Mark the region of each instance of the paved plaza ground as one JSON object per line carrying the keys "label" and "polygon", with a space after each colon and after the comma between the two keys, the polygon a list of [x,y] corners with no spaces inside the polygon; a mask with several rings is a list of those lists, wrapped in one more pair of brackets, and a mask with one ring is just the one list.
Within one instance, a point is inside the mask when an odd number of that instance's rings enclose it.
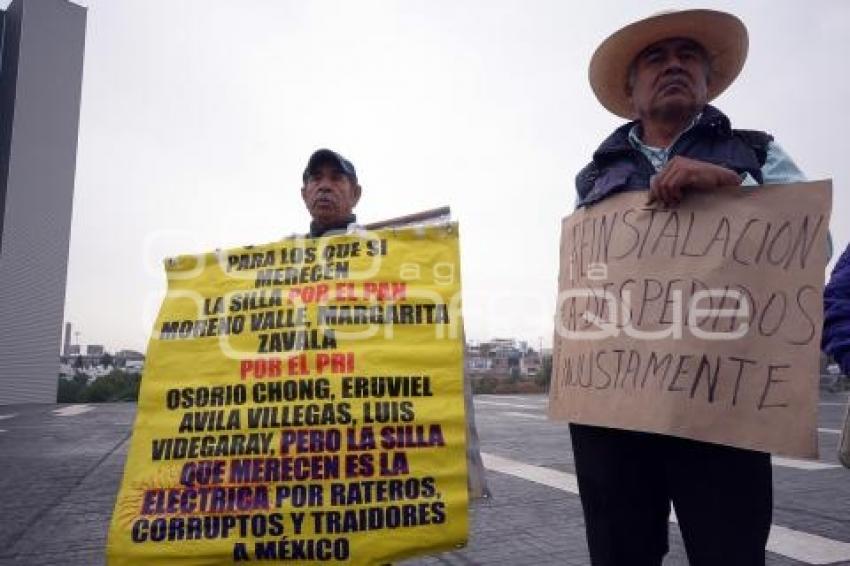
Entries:
{"label": "paved plaza ground", "polygon": [[[93,566],[103,564],[107,528],[120,481],[136,406],[132,404],[104,404],[96,405],[28,405],[0,406],[0,565],[34,565]],[[472,506],[469,546],[459,551],[405,562],[405,566],[468,565],[589,565],[567,425],[549,422],[545,417],[546,397],[537,395],[492,395],[475,397],[476,415],[491,498]],[[808,564],[850,564],[850,471],[839,466],[835,454],[847,394],[822,393],[819,408],[821,459],[817,462],[774,459],[775,507],[768,562],[772,566]],[[664,565],[687,564],[678,528],[671,524],[671,550]]]}

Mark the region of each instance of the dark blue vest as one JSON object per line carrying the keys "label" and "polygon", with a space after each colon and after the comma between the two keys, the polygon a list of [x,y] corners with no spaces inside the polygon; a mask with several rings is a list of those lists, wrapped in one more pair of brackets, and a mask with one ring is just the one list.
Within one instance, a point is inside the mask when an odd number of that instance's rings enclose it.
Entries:
{"label": "dark blue vest", "polygon": [[[707,105],[697,123],[676,141],[670,151],[670,157],[679,155],[723,166],[741,175],[748,172],[760,185],[763,181],[761,170],[766,158],[767,147],[773,137],[763,132],[750,130],[733,130],[728,118],[714,106]],[[647,190],[651,176],[655,174],[655,169],[649,160],[629,142],[628,135],[635,122],[629,122],[616,130],[597,149],[590,164],[581,170],[576,177],[576,187],[579,198],[578,206],[590,205],[618,192],[633,190]]]}

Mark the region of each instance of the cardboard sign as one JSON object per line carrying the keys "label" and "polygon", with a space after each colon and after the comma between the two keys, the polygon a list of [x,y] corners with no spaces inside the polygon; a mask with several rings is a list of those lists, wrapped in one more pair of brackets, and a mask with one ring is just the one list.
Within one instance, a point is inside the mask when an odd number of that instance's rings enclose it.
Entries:
{"label": "cardboard sign", "polygon": [[311,239],[294,238],[262,246],[178,258],[167,264],[168,290],[151,339],[130,449],[109,532],[108,563],[115,565],[231,564],[240,562],[381,564],[421,554],[450,550],[465,543],[468,534],[467,479],[461,331],[460,276],[457,224],[385,231]]}
{"label": "cardboard sign", "polygon": [[660,433],[797,457],[817,458],[816,424],[823,289],[831,197],[830,181],[745,189],[734,188],[690,193],[678,208],[646,206],[646,192],[626,192],[563,219],[550,416],[579,423]]}

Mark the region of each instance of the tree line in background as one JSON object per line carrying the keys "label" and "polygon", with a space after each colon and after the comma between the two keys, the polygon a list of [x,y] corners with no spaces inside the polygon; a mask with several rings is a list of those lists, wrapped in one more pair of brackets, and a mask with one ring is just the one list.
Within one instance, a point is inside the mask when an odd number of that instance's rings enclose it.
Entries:
{"label": "tree line in background", "polygon": [[552,356],[544,356],[539,372],[531,378],[523,378],[518,366],[511,367],[507,376],[484,375],[473,379],[472,384],[473,393],[481,394],[532,393],[548,393],[552,372]]}
{"label": "tree line in background", "polygon": [[141,378],[141,374],[127,373],[119,369],[114,369],[109,373],[91,380],[86,374],[78,373],[70,378],[58,377],[57,403],[85,403],[108,402],[136,402],[138,398]]}

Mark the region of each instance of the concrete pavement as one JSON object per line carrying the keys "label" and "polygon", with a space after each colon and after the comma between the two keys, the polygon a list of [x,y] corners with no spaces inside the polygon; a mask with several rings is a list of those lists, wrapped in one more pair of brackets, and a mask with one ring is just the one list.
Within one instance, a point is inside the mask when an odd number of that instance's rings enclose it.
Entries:
{"label": "concrete pavement", "polygon": [[[25,405],[0,407],[0,533],[0,566],[53,564],[89,566],[103,564],[107,527],[124,465],[135,404],[104,404],[100,405]],[[545,420],[546,397],[529,395],[476,396],[476,415],[492,498],[472,505],[470,545],[456,552],[403,562],[406,566],[488,564],[589,565],[579,498],[575,492],[574,471],[567,426]],[[768,563],[772,566],[811,564],[850,564],[850,471],[839,466],[834,455],[847,395],[823,393],[819,417],[821,460],[816,463],[774,459],[775,508]],[[678,528],[671,523],[671,550],[664,565],[687,564]]]}

